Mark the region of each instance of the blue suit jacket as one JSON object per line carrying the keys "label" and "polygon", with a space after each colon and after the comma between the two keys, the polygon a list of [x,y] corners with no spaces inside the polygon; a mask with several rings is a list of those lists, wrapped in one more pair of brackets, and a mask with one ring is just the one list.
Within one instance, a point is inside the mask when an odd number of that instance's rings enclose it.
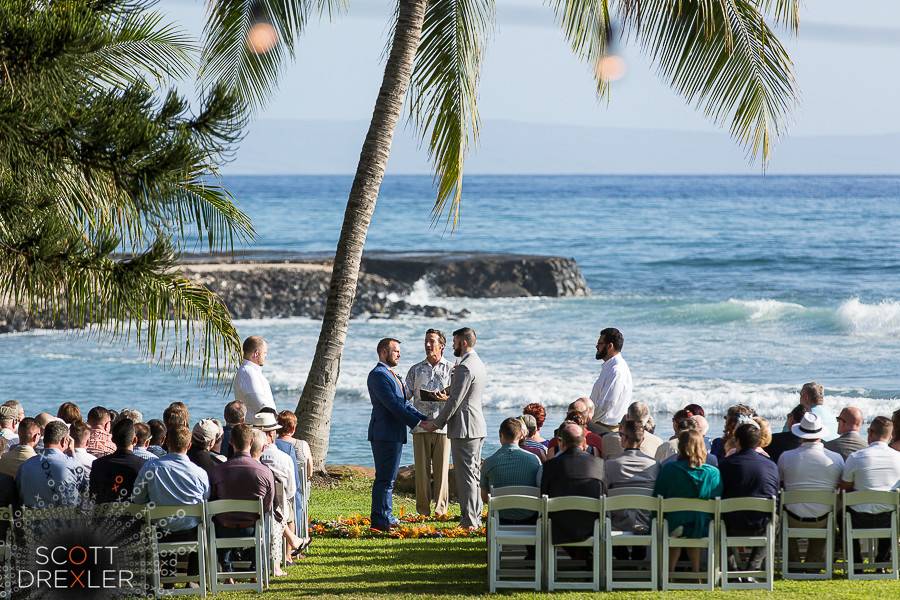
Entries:
{"label": "blue suit jacket", "polygon": [[406,401],[404,392],[398,379],[380,362],[368,375],[367,385],[372,405],[372,411],[368,431],[368,440],[407,443],[407,428],[413,428],[421,421],[428,418]]}

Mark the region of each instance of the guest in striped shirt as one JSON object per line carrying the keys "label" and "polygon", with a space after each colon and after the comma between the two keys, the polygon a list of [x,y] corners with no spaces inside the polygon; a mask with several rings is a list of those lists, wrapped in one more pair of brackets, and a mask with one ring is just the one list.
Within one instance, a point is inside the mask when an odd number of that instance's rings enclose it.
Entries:
{"label": "guest in striped shirt", "polygon": [[520,418],[526,430],[526,437],[519,442],[519,446],[524,450],[530,452],[539,458],[541,463],[545,462],[547,449],[543,443],[535,438],[538,437],[538,429],[536,420],[534,416],[530,414],[523,414]]}
{"label": "guest in striped shirt", "polygon": [[[507,418],[501,424],[499,432],[501,448],[485,460],[481,469],[480,483],[482,498],[486,502],[492,488],[508,486],[538,486],[542,469],[541,462],[535,455],[520,448],[517,443],[524,437],[524,427],[518,418]],[[510,509],[501,511],[500,516],[501,523],[530,524],[536,522],[537,514],[530,511]]]}

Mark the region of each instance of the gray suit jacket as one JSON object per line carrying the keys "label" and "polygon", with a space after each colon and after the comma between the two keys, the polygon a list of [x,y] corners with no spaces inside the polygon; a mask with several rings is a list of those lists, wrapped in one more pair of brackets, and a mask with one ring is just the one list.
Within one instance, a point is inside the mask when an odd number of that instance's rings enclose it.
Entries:
{"label": "gray suit jacket", "polygon": [[462,358],[461,362],[452,370],[449,398],[437,417],[432,422],[440,429],[446,425],[448,438],[486,438],[486,427],[482,409],[482,395],[486,382],[486,369],[478,354],[473,350]]}
{"label": "gray suit jacket", "polygon": [[866,439],[856,432],[849,432],[839,436],[839,437],[829,441],[824,444],[825,448],[838,453],[846,460],[851,453],[864,448],[868,446]]}

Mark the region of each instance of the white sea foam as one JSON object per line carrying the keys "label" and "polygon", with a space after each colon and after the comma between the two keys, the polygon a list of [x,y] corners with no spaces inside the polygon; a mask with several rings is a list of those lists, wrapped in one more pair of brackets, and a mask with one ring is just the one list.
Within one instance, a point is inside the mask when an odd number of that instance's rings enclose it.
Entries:
{"label": "white sea foam", "polygon": [[799,314],[808,309],[802,305],[770,299],[748,300],[728,299],[727,304],[737,307],[745,313],[747,319],[755,321],[772,320],[776,320],[788,315]]}
{"label": "white sea foam", "polygon": [[853,298],[841,304],[836,313],[837,321],[843,329],[852,334],[862,336],[894,336],[900,334],[900,302],[887,300],[877,304],[865,304],[857,298]]}

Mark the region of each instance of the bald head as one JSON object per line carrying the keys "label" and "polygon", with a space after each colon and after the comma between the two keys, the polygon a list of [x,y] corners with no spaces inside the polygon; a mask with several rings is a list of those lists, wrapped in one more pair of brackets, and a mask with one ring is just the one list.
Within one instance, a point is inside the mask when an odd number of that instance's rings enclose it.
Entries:
{"label": "bald head", "polygon": [[558,432],[558,436],[560,443],[560,450],[564,452],[573,447],[584,448],[585,444],[585,439],[584,428],[575,423],[569,422],[565,422],[560,428]]}
{"label": "bald head", "polygon": [[859,432],[863,421],[863,416],[861,410],[856,407],[850,406],[844,408],[840,413],[838,419],[838,433],[841,434],[852,432]]}

